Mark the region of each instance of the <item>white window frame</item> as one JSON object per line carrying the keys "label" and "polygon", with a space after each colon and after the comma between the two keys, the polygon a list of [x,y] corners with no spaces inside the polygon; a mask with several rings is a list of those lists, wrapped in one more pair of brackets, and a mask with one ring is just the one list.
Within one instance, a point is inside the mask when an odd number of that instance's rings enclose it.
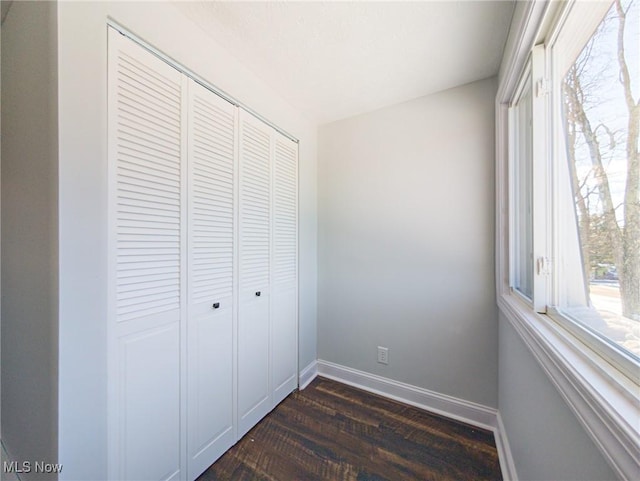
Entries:
{"label": "white window frame", "polygon": [[[546,51],[552,73],[560,70],[559,57],[564,54],[567,49],[573,50],[570,54],[581,50],[610,8],[608,2],[585,2],[571,5],[565,9],[553,28]],[[558,307],[561,303],[557,291],[551,290],[553,295],[548,298],[549,302],[548,313],[551,317],[574,335],[578,337],[600,356],[613,365],[632,380],[640,375],[637,365],[633,358],[614,346],[607,338],[590,329],[579,320],[561,312]],[[558,76],[550,75],[551,81],[551,90],[554,94],[551,98],[550,106],[553,118],[557,120],[561,118],[560,80]],[[554,174],[552,182],[556,200],[560,198],[559,191],[570,187],[560,180],[561,176],[557,172],[562,167],[559,162],[554,162],[553,167]],[[563,126],[558,121],[551,126],[554,138],[564,138]],[[553,155],[557,159],[564,158],[564,144],[556,142],[553,147],[554,151]],[[555,214],[552,219],[554,232],[558,232],[561,227],[558,220],[560,216],[558,212],[560,207],[557,203],[554,208]],[[558,285],[561,281],[561,269],[555,269],[553,273],[553,284]],[[568,38],[562,39],[561,35],[564,28],[570,28],[573,34]],[[555,244],[554,252],[559,252],[559,235],[552,240]],[[570,15],[574,9],[579,10],[578,14]],[[564,45],[559,45],[559,39],[564,41]]]}
{"label": "white window frame", "polygon": [[[522,128],[520,124],[520,113],[519,109],[523,107],[523,97],[527,88],[530,88],[531,100],[533,101],[533,87],[531,63],[529,59],[524,68],[510,104],[508,121],[510,126],[509,133],[509,156],[510,174],[509,183],[510,215],[509,220],[511,228],[510,245],[511,258],[510,281],[511,292],[527,305],[533,307],[534,273],[534,263],[532,258],[531,278],[527,280],[531,289],[531,297],[527,296],[516,284],[522,284],[521,260],[515,258],[522,256],[521,243],[521,226],[518,221],[522,199],[517,193],[517,188],[521,183],[521,149],[517,148],[521,140]],[[531,157],[529,161],[533,166],[533,132],[531,131]],[[528,173],[529,181],[533,184],[533,169]],[[533,230],[531,230],[531,242],[533,245]],[[533,117],[533,103],[532,101],[530,108]],[[531,221],[533,227],[533,215]],[[533,195],[533,185],[531,187]]]}
{"label": "white window frame", "polygon": [[[633,363],[626,366],[632,371],[625,371],[624,363],[612,361],[608,348],[616,355],[619,351],[611,348],[586,329],[547,306],[555,303],[553,286],[557,279],[553,273],[551,252],[553,248],[554,213],[551,209],[555,185],[548,180],[554,177],[551,113],[553,85],[548,81],[552,67],[549,49],[543,45],[552,45],[569,13],[578,2],[533,1],[528,3],[520,24],[512,26],[511,40],[515,48],[506,52],[496,103],[496,143],[497,165],[496,174],[497,218],[496,257],[497,300],[501,311],[519,334],[620,479],[636,479],[640,466],[640,387],[633,380]],[[544,189],[533,188],[542,199],[534,199],[534,239],[534,304],[526,302],[511,289],[510,247],[511,239],[510,232],[509,106],[514,96],[529,56],[532,62],[534,97],[534,182],[544,180]]]}

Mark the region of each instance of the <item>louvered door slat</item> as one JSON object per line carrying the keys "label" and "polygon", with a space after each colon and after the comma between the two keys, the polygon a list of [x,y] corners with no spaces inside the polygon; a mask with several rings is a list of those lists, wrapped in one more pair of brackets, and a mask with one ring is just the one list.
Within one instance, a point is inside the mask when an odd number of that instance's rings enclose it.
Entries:
{"label": "louvered door slat", "polygon": [[[218,260],[206,269],[216,269],[218,278],[223,282],[212,284],[211,279],[199,275],[201,267],[195,264],[190,270],[190,290],[192,303],[202,302],[206,300],[212,301],[231,295],[233,283],[233,272],[232,255],[228,249],[234,239],[233,223],[235,186],[233,177],[235,156],[235,112],[231,106],[194,82],[190,82],[189,122],[190,195],[189,206],[191,252],[207,253]],[[227,262],[218,262],[221,257],[228,256]]]}
{"label": "louvered door slat", "polygon": [[297,145],[288,139],[280,137],[276,140],[275,148],[274,171],[274,284],[279,285],[293,283],[297,281],[297,238],[298,234],[297,213]]}
{"label": "louvered door slat", "polygon": [[271,200],[270,196],[271,162],[271,149],[270,128],[264,126],[247,114],[241,117],[241,152],[240,175],[241,188],[240,197],[240,281],[241,291],[264,290],[269,286],[270,250],[270,222]]}
{"label": "louvered door slat", "polygon": [[[135,284],[127,284],[126,290],[139,299],[140,315],[145,316],[149,307],[157,306],[159,312],[179,308],[180,281],[172,269],[165,272],[162,262],[180,256],[181,217],[181,201],[180,197],[182,137],[181,84],[182,80],[178,72],[166,65],[146,60],[144,55],[132,55],[120,48],[115,59],[115,97],[113,107],[117,129],[115,135],[116,198],[117,264],[117,293],[126,288],[121,283],[122,261],[130,256],[154,252],[156,257],[147,261],[146,269],[155,269],[160,276],[166,273],[168,281],[163,298]],[[131,303],[118,295],[117,311],[118,321],[130,320],[136,317]],[[149,223],[163,224],[162,233],[149,230]],[[173,299],[170,303],[162,300]]]}

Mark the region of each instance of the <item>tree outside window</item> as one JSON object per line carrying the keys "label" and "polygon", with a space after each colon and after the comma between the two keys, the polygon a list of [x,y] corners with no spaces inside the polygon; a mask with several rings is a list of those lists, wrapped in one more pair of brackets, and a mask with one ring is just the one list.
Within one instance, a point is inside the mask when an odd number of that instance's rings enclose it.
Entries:
{"label": "tree outside window", "polygon": [[586,294],[592,306],[604,322],[600,332],[628,351],[640,357],[640,161],[639,157],[640,109],[640,15],[639,0],[615,0],[605,18],[564,77],[563,86],[564,125],[567,153],[574,197]]}

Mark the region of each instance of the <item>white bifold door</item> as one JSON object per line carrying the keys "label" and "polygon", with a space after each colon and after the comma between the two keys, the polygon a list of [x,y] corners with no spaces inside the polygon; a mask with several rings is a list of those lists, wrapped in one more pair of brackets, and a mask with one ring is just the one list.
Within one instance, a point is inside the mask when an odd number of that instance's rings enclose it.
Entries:
{"label": "white bifold door", "polygon": [[236,107],[189,79],[188,90],[188,317],[187,327],[188,373],[187,421],[188,425],[188,473],[196,477],[235,442],[234,417],[234,358],[235,354],[234,335],[234,271],[236,166]]}
{"label": "white bifold door", "polygon": [[108,102],[108,244],[108,392],[109,478],[121,480],[194,480],[297,386],[298,145],[249,113],[215,94],[114,29],[109,27]]}
{"label": "white bifold door", "polygon": [[109,237],[109,333],[108,362],[110,479],[146,479],[169,480],[186,478],[181,450],[184,442],[182,430],[183,414],[182,405],[184,381],[183,339],[186,314],[184,273],[186,264],[185,253],[186,224],[185,199],[185,121],[183,99],[186,79],[177,71],[110,28],[109,39]]}
{"label": "white bifold door", "polygon": [[297,387],[297,300],[298,296],[297,255],[298,237],[297,144],[241,109],[240,114],[239,187],[239,308],[238,376],[238,429],[241,437],[260,419]]}
{"label": "white bifold door", "polygon": [[270,370],[270,297],[271,245],[271,160],[273,145],[271,128],[241,109],[240,114],[239,208],[239,327],[238,362],[238,422],[239,434],[243,435],[260,419],[272,409],[269,374]]}
{"label": "white bifold door", "polygon": [[272,166],[272,221],[273,229],[272,242],[271,297],[272,301],[271,316],[271,390],[273,397],[273,402],[275,406],[297,387],[298,378],[297,374],[298,276],[298,208],[298,144],[278,133],[274,133],[274,150]]}

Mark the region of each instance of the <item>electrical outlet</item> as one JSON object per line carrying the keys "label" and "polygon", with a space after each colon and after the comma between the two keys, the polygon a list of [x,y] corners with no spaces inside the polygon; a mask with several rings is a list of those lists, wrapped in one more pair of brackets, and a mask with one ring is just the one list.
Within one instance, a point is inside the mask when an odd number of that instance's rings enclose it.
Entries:
{"label": "electrical outlet", "polygon": [[388,348],[379,346],[377,347],[378,351],[378,363],[387,364],[388,364],[389,360],[388,359]]}

